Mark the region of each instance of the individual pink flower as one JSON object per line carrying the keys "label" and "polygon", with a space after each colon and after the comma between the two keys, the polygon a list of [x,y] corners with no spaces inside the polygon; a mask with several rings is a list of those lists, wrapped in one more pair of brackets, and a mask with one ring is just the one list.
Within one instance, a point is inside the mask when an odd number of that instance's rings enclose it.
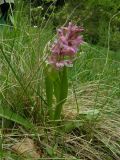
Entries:
{"label": "individual pink flower", "polygon": [[73,59],[76,54],[78,50],[78,47],[83,43],[83,39],[81,35],[80,34],[83,30],[84,29],[75,25],[70,22],[68,26],[69,27],[61,27],[61,28],[57,30],[57,39],[53,44],[51,48],[51,56],[48,57],[48,63],[52,65],[56,68],[58,69],[62,68],[66,66],[67,67],[72,67],[73,65],[72,59]]}

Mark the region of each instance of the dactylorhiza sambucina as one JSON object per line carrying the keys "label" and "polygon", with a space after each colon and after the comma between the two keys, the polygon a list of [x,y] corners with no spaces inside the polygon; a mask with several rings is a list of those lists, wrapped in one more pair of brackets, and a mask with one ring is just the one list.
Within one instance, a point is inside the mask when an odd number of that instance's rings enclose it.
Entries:
{"label": "dactylorhiza sambucina", "polygon": [[68,67],[72,67],[73,65],[73,60],[76,55],[77,51],[78,51],[78,47],[83,43],[83,39],[81,35],[80,34],[83,30],[83,28],[75,25],[70,22],[69,21],[69,25],[66,27],[61,27],[61,28],[57,30],[57,39],[56,39],[51,47],[51,54],[48,58],[48,64],[50,64],[57,69],[63,68],[64,66]]}

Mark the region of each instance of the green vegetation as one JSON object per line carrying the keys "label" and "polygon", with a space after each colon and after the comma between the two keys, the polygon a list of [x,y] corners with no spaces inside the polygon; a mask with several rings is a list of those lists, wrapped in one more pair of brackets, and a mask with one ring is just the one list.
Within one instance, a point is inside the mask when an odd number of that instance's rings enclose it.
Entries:
{"label": "green vegetation", "polygon": [[[22,1],[17,1],[14,16],[14,27],[6,26],[0,26],[0,158],[14,160],[50,159],[83,160],[115,160],[120,159],[120,103],[120,40],[120,17],[120,5],[118,0],[105,0],[104,2],[92,0],[82,1],[77,0],[63,1],[59,4],[49,0],[41,1],[33,0],[31,6],[28,0],[24,0],[24,5]],[[53,123],[52,116],[56,106],[54,96],[51,102],[51,83],[47,82],[48,90],[46,95],[45,84],[45,75],[44,73],[46,57],[51,53],[49,47],[54,40],[56,33],[55,29],[64,24],[68,24],[69,21],[73,21],[74,23],[83,25],[84,29],[84,44],[80,47],[73,67],[68,69],[68,95],[67,99],[63,107],[62,113],[57,113],[58,117],[61,117],[59,123]],[[50,107],[51,103],[55,106],[52,111]],[[67,87],[63,85],[63,91]]]}

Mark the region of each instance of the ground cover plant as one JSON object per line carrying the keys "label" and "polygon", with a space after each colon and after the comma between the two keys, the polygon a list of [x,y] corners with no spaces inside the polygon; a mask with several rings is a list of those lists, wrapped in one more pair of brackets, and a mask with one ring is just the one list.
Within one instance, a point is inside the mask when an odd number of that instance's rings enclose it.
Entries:
{"label": "ground cover plant", "polygon": [[[118,46],[111,50],[110,42],[112,39],[111,25],[115,17],[119,15],[119,11],[111,16],[106,28],[107,32],[106,36],[107,42],[106,46],[101,45],[89,44],[85,38],[89,35],[85,35],[86,29],[84,24],[84,31],[82,32],[83,28],[79,27],[78,21],[70,17],[65,19],[61,25],[55,27],[59,30],[56,36],[56,30],[51,17],[47,17],[38,27],[34,24],[31,23],[29,11],[29,2],[25,9],[25,7],[19,0],[16,4],[16,10],[14,14],[14,26],[0,26],[0,155],[1,159],[11,160],[54,159],[64,159],[69,160],[73,159],[86,160],[119,160],[120,156],[120,117],[119,112],[120,100],[120,51]],[[65,35],[69,35],[72,34],[67,40]],[[83,40],[80,35],[84,35]]]}

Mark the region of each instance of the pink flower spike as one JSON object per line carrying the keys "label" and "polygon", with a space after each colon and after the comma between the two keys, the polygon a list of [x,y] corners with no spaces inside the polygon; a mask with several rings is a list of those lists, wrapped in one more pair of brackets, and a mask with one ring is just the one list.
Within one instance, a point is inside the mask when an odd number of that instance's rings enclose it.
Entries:
{"label": "pink flower spike", "polygon": [[72,56],[75,55],[76,51],[76,49],[72,47],[64,45],[63,49],[61,51],[62,55]]}
{"label": "pink flower spike", "polygon": [[62,68],[66,65],[64,65],[64,61],[59,61],[61,62],[58,62],[55,64],[56,68],[59,68],[57,69]]}
{"label": "pink flower spike", "polygon": [[82,37],[80,36],[77,37],[77,38],[69,41],[68,43],[70,46],[74,46],[77,47],[84,42]]}
{"label": "pink flower spike", "polygon": [[55,65],[57,69],[63,68],[64,66],[69,67],[73,67],[73,65],[72,61],[68,60],[64,60],[64,61],[57,62]]}
{"label": "pink flower spike", "polygon": [[68,45],[68,42],[65,36],[61,36],[60,39],[61,43]]}
{"label": "pink flower spike", "polygon": [[83,39],[81,35],[80,34],[83,30],[83,28],[77,26],[70,22],[69,22],[68,26],[64,27],[61,27],[61,28],[57,30],[57,35],[58,37],[53,44],[51,48],[52,55],[48,58],[48,63],[52,65],[57,69],[63,68],[64,66],[67,67],[72,67],[73,65],[72,61],[71,61],[75,56],[78,50],[78,47],[83,43]]}
{"label": "pink flower spike", "polygon": [[73,67],[73,65],[72,61],[68,60],[65,60],[64,63],[65,66],[68,67]]}
{"label": "pink flower spike", "polygon": [[51,48],[52,53],[57,54],[59,54],[61,49],[60,48],[60,43],[58,42],[56,43],[54,43]]}

